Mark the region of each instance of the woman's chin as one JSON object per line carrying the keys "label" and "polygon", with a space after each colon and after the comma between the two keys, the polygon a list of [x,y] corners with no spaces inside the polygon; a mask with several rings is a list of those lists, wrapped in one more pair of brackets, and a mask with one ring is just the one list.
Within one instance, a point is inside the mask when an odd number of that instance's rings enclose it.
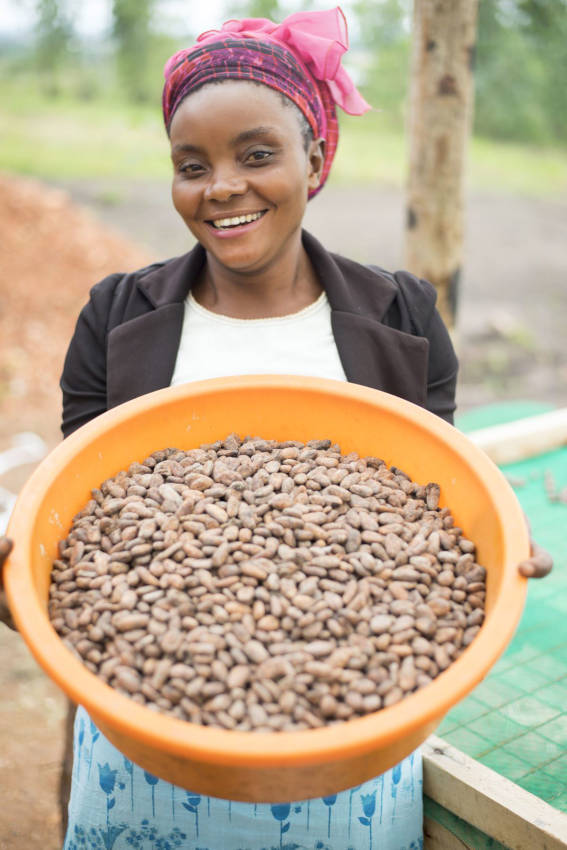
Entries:
{"label": "woman's chin", "polygon": [[207,242],[204,246],[208,255],[225,268],[232,271],[240,273],[251,272],[264,268],[269,261],[269,258],[266,251],[259,246],[228,244],[224,242],[220,245],[217,243],[211,244],[211,240],[207,240]]}

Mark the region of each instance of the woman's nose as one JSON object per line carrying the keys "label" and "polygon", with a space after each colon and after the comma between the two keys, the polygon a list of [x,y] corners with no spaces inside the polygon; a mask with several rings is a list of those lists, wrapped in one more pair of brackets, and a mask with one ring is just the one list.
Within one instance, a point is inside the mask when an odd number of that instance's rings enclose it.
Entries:
{"label": "woman's nose", "polygon": [[205,196],[206,200],[226,201],[235,195],[241,195],[245,193],[246,189],[246,182],[243,177],[236,172],[230,169],[218,169],[213,172],[209,181],[205,189]]}

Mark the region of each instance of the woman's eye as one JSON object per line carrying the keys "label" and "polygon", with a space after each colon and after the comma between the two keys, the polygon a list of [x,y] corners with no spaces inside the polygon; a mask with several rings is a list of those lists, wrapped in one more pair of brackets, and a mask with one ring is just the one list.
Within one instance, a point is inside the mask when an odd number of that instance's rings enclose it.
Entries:
{"label": "woman's eye", "polygon": [[183,173],[187,174],[191,176],[197,176],[204,171],[203,166],[197,163],[186,163],[179,166],[179,170]]}
{"label": "woman's eye", "polygon": [[263,162],[267,160],[272,156],[272,152],[264,150],[258,150],[250,153],[248,157],[248,161],[252,161],[254,163],[258,163]]}

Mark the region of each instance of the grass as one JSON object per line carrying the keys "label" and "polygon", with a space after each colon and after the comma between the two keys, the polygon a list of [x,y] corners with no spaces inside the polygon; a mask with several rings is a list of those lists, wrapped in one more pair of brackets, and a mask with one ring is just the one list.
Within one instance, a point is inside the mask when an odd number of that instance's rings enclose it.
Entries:
{"label": "grass", "polygon": [[402,185],[405,177],[407,151],[406,140],[403,132],[378,113],[369,113],[362,117],[340,115],[340,140],[330,177],[330,182],[341,185],[353,184],[364,185],[370,183],[384,183],[396,186]]}
{"label": "grass", "polygon": [[169,176],[171,168],[166,137],[159,110],[107,100],[80,101],[64,96],[48,101],[32,89],[14,83],[3,95],[4,107],[0,117],[0,166],[3,170],[48,179],[90,177],[158,178]]}
{"label": "grass", "polygon": [[[64,94],[48,101],[28,80],[14,78],[3,87],[3,108],[0,114],[0,170],[51,180],[81,178],[169,178],[171,171],[167,141],[161,120],[160,106],[136,106],[110,97],[81,101]],[[516,143],[506,143],[473,138],[469,150],[468,188],[472,190],[484,190],[542,197],[561,197],[567,193],[567,151],[552,148],[540,149]],[[366,185],[378,183],[400,186],[404,183],[407,158],[407,144],[403,131],[391,122],[386,114],[377,112],[358,118],[341,115],[341,138],[331,178],[334,185]]]}
{"label": "grass", "polygon": [[[567,195],[567,151],[556,148],[538,148],[514,142],[502,142],[473,137],[469,146],[467,182],[469,190],[501,192],[539,197],[560,197]],[[365,184],[375,182],[388,183],[398,186],[404,183],[407,164],[407,140],[402,131],[392,126],[387,117],[377,113],[370,113],[360,118],[345,116],[341,121],[341,138],[331,177],[332,182]]]}
{"label": "grass", "polygon": [[500,142],[479,138],[473,138],[470,150],[470,183],[473,188],[488,190],[499,190],[515,194],[522,194],[536,196],[564,196],[567,192],[567,150],[558,148],[540,148],[508,142]]}

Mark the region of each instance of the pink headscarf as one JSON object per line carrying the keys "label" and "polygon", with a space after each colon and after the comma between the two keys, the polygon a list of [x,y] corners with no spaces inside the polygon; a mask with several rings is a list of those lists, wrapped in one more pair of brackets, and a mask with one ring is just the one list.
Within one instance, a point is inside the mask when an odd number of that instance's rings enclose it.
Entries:
{"label": "pink headscarf", "polygon": [[261,18],[228,21],[218,30],[209,30],[198,36],[196,45],[178,52],[168,60],[164,69],[165,83],[162,100],[165,125],[169,128],[174,112],[185,97],[200,86],[217,79],[247,79],[262,83],[286,95],[297,105],[306,117],[316,138],[322,138],[326,141],[324,166],[320,186],[309,194],[311,198],[322,187],[328,175],[338,142],[338,125],[335,109],[336,104],[349,114],[360,115],[371,108],[358,91],[348,73],[341,65],[341,58],[348,48],[348,37],[346,21],[341,9],[337,8],[325,11],[293,13],[280,24]]}

